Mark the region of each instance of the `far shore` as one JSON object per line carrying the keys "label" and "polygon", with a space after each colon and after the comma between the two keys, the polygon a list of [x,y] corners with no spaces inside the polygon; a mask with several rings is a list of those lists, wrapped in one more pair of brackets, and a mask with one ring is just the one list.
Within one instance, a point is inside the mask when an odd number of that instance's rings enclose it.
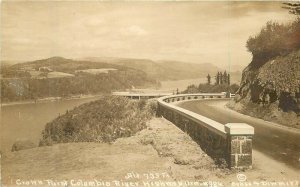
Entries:
{"label": "far shore", "polygon": [[41,98],[34,100],[28,100],[12,102],[1,102],[1,107],[8,106],[18,105],[25,104],[32,104],[43,103],[59,101],[64,100],[68,100],[83,99],[99,97],[105,95],[103,94],[97,94],[93,95],[89,94],[90,95],[75,95],[68,97],[51,97]]}

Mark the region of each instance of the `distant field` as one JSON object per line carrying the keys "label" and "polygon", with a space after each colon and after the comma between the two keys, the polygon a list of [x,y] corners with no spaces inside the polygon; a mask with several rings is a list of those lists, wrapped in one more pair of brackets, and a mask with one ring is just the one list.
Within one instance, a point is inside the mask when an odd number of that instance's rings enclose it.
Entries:
{"label": "distant field", "polygon": [[66,73],[60,72],[51,72],[47,74],[47,77],[50,78],[55,78],[70,77],[75,77],[73,76],[75,75]]}
{"label": "distant field", "polygon": [[78,73],[76,72],[81,72],[93,74],[95,75],[96,74],[106,73],[106,74],[110,71],[115,71],[118,69],[110,68],[102,68],[98,69],[92,69],[78,70],[74,72]]}
{"label": "distant field", "polygon": [[29,71],[29,72],[31,76],[31,78],[38,78],[36,79],[43,78],[57,78],[70,77],[74,77],[74,75],[72,74],[61,72],[53,71],[55,72],[50,72],[44,75],[43,76],[43,72],[39,71]]}

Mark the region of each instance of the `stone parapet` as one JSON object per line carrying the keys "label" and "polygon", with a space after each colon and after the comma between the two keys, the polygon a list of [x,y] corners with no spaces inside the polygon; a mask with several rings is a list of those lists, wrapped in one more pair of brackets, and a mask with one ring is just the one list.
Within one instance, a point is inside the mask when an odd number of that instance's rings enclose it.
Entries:
{"label": "stone parapet", "polygon": [[213,158],[218,162],[226,162],[229,168],[234,169],[248,169],[252,167],[252,141],[254,133],[254,129],[253,127],[243,123],[229,123],[224,125],[208,118],[177,106],[170,103],[187,100],[210,99],[224,98],[226,95],[217,93],[218,94],[186,94],[167,96],[158,99],[158,115],[162,116],[173,123],[193,138],[207,154]]}
{"label": "stone parapet", "polygon": [[228,156],[231,158],[228,158],[230,167],[233,168],[252,168],[252,141],[254,133],[254,128],[251,126],[247,124],[243,123],[229,123],[225,125],[225,130],[227,134],[227,148]]}

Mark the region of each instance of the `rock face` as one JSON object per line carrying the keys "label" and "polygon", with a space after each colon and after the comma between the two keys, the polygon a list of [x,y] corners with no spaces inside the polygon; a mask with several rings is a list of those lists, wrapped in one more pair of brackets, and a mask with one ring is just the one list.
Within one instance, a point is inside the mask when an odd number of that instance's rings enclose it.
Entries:
{"label": "rock face", "polygon": [[238,103],[244,106],[251,104],[251,106],[262,107],[266,109],[272,107],[272,110],[278,110],[284,112],[291,112],[296,113],[299,117],[300,111],[300,49],[289,54],[284,56],[278,56],[274,58],[264,61],[254,57],[251,63],[244,69],[241,82],[240,87],[237,92],[237,95],[235,99],[235,103]]}

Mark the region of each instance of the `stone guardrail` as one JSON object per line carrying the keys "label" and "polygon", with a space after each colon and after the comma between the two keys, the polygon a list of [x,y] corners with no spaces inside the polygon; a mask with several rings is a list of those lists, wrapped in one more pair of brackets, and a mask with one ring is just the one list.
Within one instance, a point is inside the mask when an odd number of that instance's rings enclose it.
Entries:
{"label": "stone guardrail", "polygon": [[212,94],[210,93],[203,93],[199,94],[184,94],[168,96],[158,98],[158,115],[162,116],[173,123],[186,133],[195,141],[199,144],[202,149],[218,163],[226,163],[229,168],[243,169],[252,168],[252,141],[254,133],[254,129],[253,127],[243,123],[228,123],[224,125],[208,118],[190,111],[174,105],[175,102],[182,101],[205,99],[225,98],[227,94],[221,93]]}
{"label": "stone guardrail", "polygon": [[146,99],[152,99],[161,97],[165,96],[172,95],[172,93],[138,93],[122,92],[113,92],[112,95],[119,96],[128,97],[126,98],[133,99],[139,99],[137,100]]}

